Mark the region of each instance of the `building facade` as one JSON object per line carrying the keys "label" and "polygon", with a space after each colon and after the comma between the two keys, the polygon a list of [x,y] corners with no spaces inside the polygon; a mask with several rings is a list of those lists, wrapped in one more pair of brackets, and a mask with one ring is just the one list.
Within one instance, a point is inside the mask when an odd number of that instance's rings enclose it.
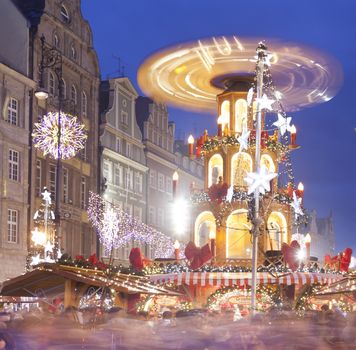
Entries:
{"label": "building facade", "polygon": [[[41,202],[40,193],[45,185],[52,194],[52,200],[59,194],[60,198],[60,223],[59,242],[61,250],[72,256],[79,254],[88,255],[96,251],[96,236],[88,221],[86,210],[89,190],[97,192],[98,188],[98,138],[99,92],[100,76],[98,60],[93,45],[92,33],[88,23],[81,15],[80,0],[47,0],[34,40],[34,78],[39,81],[40,73],[39,69],[41,60],[41,36],[44,35],[46,47],[52,47],[62,56],[61,75],[54,69],[46,68],[43,72],[43,83],[49,94],[48,100],[35,100],[33,123],[39,121],[46,113],[62,111],[68,114],[77,116],[80,123],[84,124],[88,136],[85,149],[79,153],[72,159],[61,161],[59,180],[56,171],[56,161],[40,151],[32,149],[31,186],[31,216],[39,207]],[[56,181],[60,181],[60,193],[56,194]],[[60,84],[62,89],[62,96],[58,96]]]}
{"label": "building facade", "polygon": [[[137,92],[131,83],[128,78],[117,78],[102,82],[101,87],[100,101],[101,121],[100,141],[101,155],[100,159],[101,169],[100,175],[101,193],[106,200],[120,207],[126,212],[140,221],[146,223],[147,193],[147,179],[148,169],[142,141],[142,134],[136,120],[135,101],[138,96]],[[120,259],[127,259],[132,245],[138,246],[140,242],[130,242],[132,243],[115,251],[114,257]]]}
{"label": "building facade", "polygon": [[[195,187],[202,188],[203,184],[202,178],[203,174],[202,164],[199,160],[191,158],[182,153],[182,150],[176,152],[175,143],[175,124],[169,121],[167,108],[164,104],[158,103],[147,97],[138,97],[136,101],[136,110],[138,123],[143,134],[143,140],[147,162],[147,166],[149,170],[147,196],[147,224],[177,240],[186,242],[190,240],[190,225],[189,208],[190,190],[193,182]],[[178,175],[177,190],[175,198],[173,198],[173,174],[177,171]]]}
{"label": "building facade", "polygon": [[312,210],[309,215],[307,224],[300,229],[301,233],[305,235],[309,233],[311,237],[310,252],[311,256],[317,257],[319,262],[324,262],[324,258],[326,254],[333,256],[335,255],[335,235],[332,214],[325,218],[318,218],[316,210]]}
{"label": "building facade", "polygon": [[[0,108],[1,112],[0,125],[0,155],[1,159],[0,172],[0,261],[1,267],[0,272],[0,281],[24,272],[27,253],[27,238],[28,224],[27,220],[28,202],[28,169],[29,123],[30,97],[35,87],[35,82],[28,78],[28,61],[29,41],[27,20],[11,0],[4,0],[1,5],[0,18],[0,48],[0,77]],[[12,38],[11,45],[8,44],[10,36]]]}

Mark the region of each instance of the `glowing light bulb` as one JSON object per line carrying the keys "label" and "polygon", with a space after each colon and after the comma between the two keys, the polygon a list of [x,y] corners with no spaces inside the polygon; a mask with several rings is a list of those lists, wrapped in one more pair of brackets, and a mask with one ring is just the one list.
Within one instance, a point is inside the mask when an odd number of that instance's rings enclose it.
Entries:
{"label": "glowing light bulb", "polygon": [[311,237],[309,233],[305,236],[304,242],[306,243],[310,243],[311,241]]}
{"label": "glowing light bulb", "polygon": [[176,250],[180,248],[180,244],[178,240],[176,240],[174,244],[174,249]]}
{"label": "glowing light bulb", "polygon": [[298,186],[298,190],[300,191],[304,191],[304,186],[302,182],[299,182]]}

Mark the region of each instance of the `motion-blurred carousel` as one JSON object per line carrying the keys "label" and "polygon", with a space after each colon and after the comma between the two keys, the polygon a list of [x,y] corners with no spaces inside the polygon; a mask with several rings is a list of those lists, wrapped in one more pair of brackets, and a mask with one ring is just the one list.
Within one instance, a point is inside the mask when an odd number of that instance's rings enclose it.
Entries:
{"label": "motion-blurred carousel", "polygon": [[[261,304],[262,296],[279,294],[279,299],[294,300],[299,291],[305,292],[306,286],[336,282],[342,276],[325,269],[323,265],[310,259],[310,236],[304,237],[298,233],[298,227],[306,221],[306,213],[303,207],[304,188],[302,184],[295,186],[290,152],[299,148],[296,142],[296,129],[287,113],[328,101],[338,92],[342,78],[342,71],[339,65],[333,58],[309,48],[294,44],[285,45],[274,40],[268,40],[272,50],[268,51],[264,43],[254,39],[241,39],[234,36],[207,39],[164,50],[149,57],[141,66],[138,75],[138,81],[143,91],[154,98],[187,110],[206,112],[215,112],[217,107],[217,135],[209,136],[207,131],[197,139],[195,151],[190,147],[190,157],[203,157],[205,167],[204,190],[191,194],[191,241],[184,248],[187,267],[179,261],[162,267],[147,268],[153,282],[172,284],[183,287],[194,302],[219,308],[225,305],[247,304],[251,309],[266,308]],[[180,254],[176,246],[176,258]]]}

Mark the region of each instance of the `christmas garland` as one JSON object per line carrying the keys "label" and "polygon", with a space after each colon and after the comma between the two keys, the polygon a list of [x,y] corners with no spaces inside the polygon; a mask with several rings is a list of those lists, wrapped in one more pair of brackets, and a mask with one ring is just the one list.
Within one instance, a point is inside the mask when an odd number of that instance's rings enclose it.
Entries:
{"label": "christmas garland", "polygon": [[[282,302],[280,291],[278,286],[271,286],[259,285],[256,292],[257,302],[257,307],[256,307],[258,311],[265,311],[270,307],[277,307],[281,306]],[[237,292],[242,296],[249,296],[252,289],[248,288],[242,289],[238,287],[234,286],[225,286],[218,289],[208,297],[206,307],[211,310],[216,310],[218,305],[226,294]],[[224,305],[228,308],[232,308],[231,305]],[[270,305],[267,309],[265,305]]]}
{"label": "christmas garland", "polygon": [[[202,146],[201,153],[202,156],[214,150],[217,150],[221,145],[232,146],[238,146],[239,144],[237,137],[233,136],[226,136],[222,138],[215,136],[206,140]],[[288,147],[277,140],[271,137],[265,140],[265,147],[270,151],[278,154],[279,159],[283,159],[284,156],[288,150]],[[249,144],[251,148],[255,148],[256,139],[251,135]]]}
{"label": "christmas garland", "polygon": [[306,313],[305,312],[312,309],[311,297],[318,291],[319,291],[321,287],[319,283],[315,283],[311,285],[307,285],[298,297],[295,304],[295,310],[297,314],[297,315],[302,316]]}

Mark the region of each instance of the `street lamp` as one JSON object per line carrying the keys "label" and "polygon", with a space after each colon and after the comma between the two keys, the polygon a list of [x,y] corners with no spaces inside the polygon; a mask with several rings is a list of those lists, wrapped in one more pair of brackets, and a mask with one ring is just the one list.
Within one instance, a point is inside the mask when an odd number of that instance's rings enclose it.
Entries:
{"label": "street lamp", "polygon": [[36,98],[40,100],[46,100],[48,97],[48,92],[44,87],[44,70],[49,68],[53,70],[57,78],[58,86],[58,126],[57,137],[58,141],[57,143],[56,172],[55,195],[55,222],[56,224],[54,238],[54,258],[56,259],[58,255],[60,231],[60,211],[61,167],[61,150],[60,146],[61,140],[61,114],[63,94],[62,77],[62,55],[60,51],[53,47],[46,46],[44,34],[40,37],[41,45],[41,60],[39,70],[40,75],[39,86],[35,93]]}

